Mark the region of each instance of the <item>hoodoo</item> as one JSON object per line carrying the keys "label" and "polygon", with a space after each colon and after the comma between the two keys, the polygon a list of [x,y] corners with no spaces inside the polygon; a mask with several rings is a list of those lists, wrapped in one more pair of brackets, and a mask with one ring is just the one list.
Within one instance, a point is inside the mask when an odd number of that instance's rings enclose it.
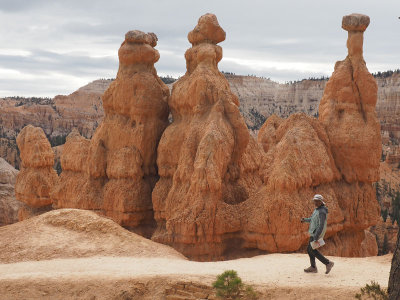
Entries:
{"label": "hoodoo", "polygon": [[240,169],[239,162],[249,141],[249,133],[243,118],[240,114],[238,98],[232,93],[225,77],[219,71],[217,65],[222,58],[222,48],[216,44],[225,40],[225,32],[220,26],[215,15],[207,14],[200,18],[196,27],[187,36],[192,45],[185,53],[187,73],[174,84],[169,104],[174,122],[165,131],[160,142],[157,161],[160,178],[153,192],[153,202],[158,229],[153,236],[153,240],[172,245],[186,255],[199,259],[210,259],[221,256],[223,251],[222,236],[227,230],[221,219],[221,211],[225,211],[228,202],[239,202],[245,199],[247,193],[239,184]]}
{"label": "hoodoo", "polygon": [[118,53],[120,62],[118,73],[116,79],[105,92],[103,96],[103,105],[106,116],[90,141],[83,138],[76,134],[68,138],[61,160],[62,168],[68,172],[61,174],[61,182],[53,194],[57,208],[83,208],[97,211],[110,217],[120,224],[148,237],[151,235],[154,225],[151,192],[157,179],[156,165],[156,150],[161,135],[168,123],[168,103],[169,89],[158,77],[153,64],[159,60],[159,54],[155,47],[157,43],[157,38],[155,34],[134,30],[127,33]]}
{"label": "hoodoo", "polygon": [[52,208],[52,200],[50,196],[50,192],[58,182],[58,177],[56,172],[53,168],[54,162],[54,153],[42,129],[28,124],[20,133],[17,138],[17,144],[20,151],[21,165],[21,169],[16,178],[15,189],[15,195],[17,199],[25,204],[19,211],[19,220],[23,220],[35,215],[48,211]]}
{"label": "hoodoo", "polygon": [[[251,136],[239,111],[239,99],[233,94],[225,77],[217,68],[222,56],[222,48],[217,44],[225,40],[225,31],[221,28],[215,15],[206,13],[187,37],[192,46],[185,53],[187,72],[174,85],[170,97],[168,89],[157,76],[154,64],[159,57],[156,47],[157,38],[154,34],[132,31],[127,33],[119,51],[120,64],[117,77],[103,96],[105,118],[90,141],[75,131],[68,136],[61,158],[62,171],[59,182],[51,169],[54,157],[42,131],[31,126],[23,130],[18,138],[23,164],[16,187],[16,196],[28,205],[36,207],[74,208],[89,209],[110,217],[121,225],[156,241],[170,245],[191,259],[200,260],[216,260],[267,252],[287,252],[300,250],[308,241],[307,227],[299,222],[313,209],[312,196],[317,193],[323,195],[329,210],[324,254],[347,256],[377,255],[376,240],[364,230],[377,222],[379,210],[372,182],[379,180],[380,130],[375,110],[377,95],[377,84],[367,68],[362,55],[363,33],[369,23],[369,17],[355,14],[344,17],[342,27],[349,32],[347,45],[349,53],[345,60],[336,63],[335,70],[326,86],[319,110],[319,120],[298,112],[285,119],[272,115],[260,129],[257,141]],[[24,185],[22,178],[33,178]],[[170,110],[172,122],[167,124]]]}

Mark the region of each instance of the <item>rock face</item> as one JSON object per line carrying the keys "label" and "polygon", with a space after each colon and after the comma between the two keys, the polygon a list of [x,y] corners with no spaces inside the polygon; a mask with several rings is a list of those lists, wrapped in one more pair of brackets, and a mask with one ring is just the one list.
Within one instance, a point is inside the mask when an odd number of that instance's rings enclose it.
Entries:
{"label": "rock face", "polygon": [[17,138],[17,142],[20,152],[20,156],[22,163],[21,169],[17,176],[15,186],[15,194],[17,199],[26,205],[19,211],[19,219],[22,220],[30,217],[38,213],[51,209],[52,200],[50,197],[50,191],[56,184],[58,180],[58,176],[53,168],[54,160],[54,153],[42,129],[28,124],[20,133]]}
{"label": "rock face", "polygon": [[[58,145],[65,142],[65,138],[75,127],[85,138],[91,138],[94,132],[104,115],[101,97],[113,80],[99,79],[81,88],[67,96],[60,96],[36,103],[36,99],[27,99],[15,98],[0,99],[0,156],[13,166],[19,169],[20,162],[15,139],[19,131],[27,124],[42,127],[53,145]],[[241,112],[249,129],[256,133],[268,117],[274,114],[286,118],[290,115],[297,112],[303,112],[311,116],[317,116],[319,103],[328,79],[310,79],[280,84],[269,79],[252,76],[243,76],[224,73],[234,94],[239,98]],[[398,117],[400,109],[400,71],[395,72],[389,71],[382,73],[378,72],[375,76],[378,86],[378,101],[376,107],[377,114],[381,124],[381,130],[386,132],[389,140],[389,134],[400,140],[400,121]],[[49,107],[53,112],[49,114],[41,112],[48,111],[42,107]],[[56,121],[60,119],[64,121]]]}
{"label": "rock face", "polygon": [[18,212],[23,204],[15,198],[14,187],[18,171],[14,169],[11,165],[7,163],[4,159],[0,158],[0,226],[6,225],[14,223],[18,221]]}
{"label": "rock face", "polygon": [[373,77],[368,71],[363,56],[363,33],[369,22],[369,17],[361,15],[353,14],[343,18],[342,26],[349,34],[347,43],[348,55],[345,60],[336,63],[335,70],[326,87],[319,109],[320,119],[326,128],[332,147],[333,154],[339,169],[348,183],[357,181],[371,183],[379,180],[379,164],[381,152],[380,126],[376,114],[375,107],[377,100],[377,84]]}
{"label": "rock face", "polygon": [[399,227],[397,223],[392,224],[389,216],[385,223],[382,218],[380,218],[378,224],[368,229],[373,234],[377,241],[378,245],[379,253],[384,255],[390,252],[394,253],[396,245],[397,239],[397,234],[399,230]]}
{"label": "rock face", "polygon": [[16,139],[19,132],[28,124],[42,128],[52,145],[58,145],[65,142],[65,138],[75,127],[84,136],[90,138],[101,121],[104,114],[101,98],[102,95],[111,82],[111,80],[97,80],[81,88],[68,96],[57,96],[52,99],[44,98],[10,98],[0,99],[0,157],[5,159],[16,168],[20,168],[20,160],[17,152]]}
{"label": "rock face", "polygon": [[151,196],[151,192],[157,179],[156,162],[156,151],[159,139],[168,122],[168,104],[169,90],[156,74],[154,63],[158,61],[159,54],[155,47],[157,43],[157,37],[152,33],[146,34],[140,31],[130,31],[125,36],[125,40],[118,51],[120,64],[116,80],[109,87],[103,96],[103,103],[105,114],[104,120],[98,128],[90,141],[75,133],[69,136],[63,150],[61,158],[61,165],[63,170],[60,183],[53,192],[56,208],[80,208],[98,211],[110,217],[120,224],[147,236],[151,234],[151,229],[154,223]]}
{"label": "rock face", "polygon": [[[369,16],[355,14],[343,17],[342,28],[348,31],[348,38],[347,42],[348,54],[345,60],[336,63],[335,70],[327,84],[319,108],[319,118],[324,126],[328,135],[335,163],[343,179],[340,183],[343,188],[336,189],[339,205],[345,214],[345,218],[343,226],[343,232],[338,234],[342,239],[347,240],[347,250],[340,255],[356,255],[354,244],[357,239],[365,239],[364,230],[369,226],[377,223],[376,213],[379,209],[372,183],[379,180],[379,166],[381,151],[381,145],[380,128],[375,109],[377,98],[377,85],[373,77],[368,71],[363,56],[363,33],[369,24]],[[347,200],[357,198],[357,202]],[[349,231],[353,233],[353,237],[349,236]]]}
{"label": "rock face", "polygon": [[217,68],[217,64],[222,58],[222,48],[216,44],[225,39],[225,33],[219,25],[215,15],[207,14],[200,18],[197,26],[188,35],[189,42],[194,45],[185,52],[187,73],[174,84],[169,104],[172,114],[173,122],[164,132],[158,148],[157,162],[160,178],[153,192],[153,204],[158,228],[152,238],[156,241],[172,245],[177,249],[187,255],[201,259],[208,259],[220,255],[223,250],[221,236],[225,231],[219,223],[221,218],[220,213],[228,204],[224,201],[236,203],[246,196],[247,192],[238,183],[240,172],[239,161],[249,141],[249,133],[243,118],[239,112],[239,103],[237,97],[231,92],[227,81]]}
{"label": "rock face", "polygon": [[[215,15],[207,14],[200,18],[196,27],[187,35],[192,47],[185,52],[187,73],[173,85],[171,97],[167,88],[157,76],[154,65],[160,56],[155,49],[157,37],[136,30],[127,33],[119,51],[120,64],[117,78],[103,95],[105,118],[90,141],[75,131],[68,136],[60,158],[63,173],[50,194],[54,207],[89,209],[113,218],[119,224],[154,240],[170,245],[188,257],[198,260],[214,260],[267,252],[287,252],[300,250],[308,241],[307,226],[300,224],[300,218],[309,216],[313,210],[312,196],[317,193],[324,195],[329,209],[326,254],[346,256],[376,255],[378,249],[373,235],[364,230],[377,223],[379,211],[372,182],[379,180],[380,132],[375,110],[377,88],[374,78],[369,74],[362,56],[363,31],[368,26],[369,18],[360,14],[343,17],[343,28],[349,30],[348,57],[343,61],[337,63],[333,75],[327,84],[321,103],[319,120],[298,112],[285,120],[273,114],[260,129],[257,142],[249,133],[244,118],[240,115],[238,98],[232,91],[226,78],[218,69],[218,63],[222,58],[222,48],[216,45],[225,39],[225,32],[220,26]],[[44,177],[43,170],[54,164],[54,155],[42,132],[30,133],[33,127],[26,127],[18,138],[24,168],[38,169],[37,175]],[[52,202],[48,197],[27,197],[40,185],[22,186],[16,190],[30,206],[48,205]],[[172,114],[172,123],[168,126],[168,105]],[[20,175],[28,172],[23,168]]]}
{"label": "rock face", "polygon": [[230,85],[232,92],[237,95],[240,101],[240,109],[246,121],[247,126],[252,130],[259,130],[266,118],[274,114],[286,118],[292,114],[298,112],[303,112],[311,116],[316,116],[318,112],[318,106],[326,83],[326,79],[304,80],[292,83],[280,84],[269,79],[252,76],[244,76],[228,74],[224,73]]}
{"label": "rock face", "polygon": [[[169,244],[191,258],[202,260],[226,258],[233,252],[255,249],[271,252],[295,251],[307,242],[306,228],[298,225],[300,218],[311,214],[313,208],[310,200],[316,192],[326,197],[330,212],[327,238],[331,237],[332,245],[327,252],[345,256],[376,255],[377,248],[369,233],[363,231],[378,220],[378,209],[372,184],[378,177],[380,132],[374,109],[376,102],[376,83],[365,67],[360,48],[360,36],[362,41],[362,32],[350,33],[349,44],[349,57],[342,63],[337,63],[337,68],[326,88],[321,109],[321,119],[317,120],[302,114],[294,114],[285,120],[275,116],[268,119],[259,132],[257,145],[244,128],[244,122],[237,110],[238,101],[216,67],[223,53],[217,44],[224,36],[214,15],[204,15],[188,37],[193,46],[186,52],[187,74],[174,84],[169,104],[172,112],[173,122],[163,134],[158,150],[158,163],[160,179],[153,192],[153,202],[158,229],[153,236],[154,240]],[[360,160],[352,151],[360,151],[363,158],[369,162],[361,167]],[[344,17],[344,26],[354,26],[354,18]],[[355,16],[355,25],[359,17],[365,31],[365,16]],[[342,143],[350,138],[346,135],[347,130],[351,132],[352,143]],[[214,35],[209,34],[210,27],[215,31]],[[355,74],[348,72],[353,69],[357,70]],[[353,168],[344,168],[349,163]]]}

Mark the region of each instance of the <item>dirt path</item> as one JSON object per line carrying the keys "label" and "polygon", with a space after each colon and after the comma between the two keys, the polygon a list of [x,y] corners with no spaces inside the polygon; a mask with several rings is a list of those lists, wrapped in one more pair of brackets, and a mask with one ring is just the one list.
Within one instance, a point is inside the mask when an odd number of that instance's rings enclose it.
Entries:
{"label": "dirt path", "polygon": [[[170,247],[153,242],[128,231],[110,220],[84,210],[65,209],[52,211],[16,224],[0,227],[0,299],[91,299],[149,300],[158,299],[174,300],[191,299],[213,299],[213,291],[210,287],[216,276],[226,270],[236,270],[245,283],[253,285],[262,295],[261,299],[333,299],[354,299],[354,294],[367,283],[373,280],[386,287],[388,283],[391,256],[360,258],[349,258],[331,257],[335,264],[331,274],[325,275],[325,266],[318,264],[320,274],[306,274],[302,271],[309,263],[307,254],[273,254],[220,262],[196,262],[190,261]],[[199,289],[200,293],[194,297],[190,296]]]}
{"label": "dirt path", "polygon": [[[118,286],[117,292],[109,297],[117,297],[120,292],[139,283],[146,285],[159,281],[158,287],[165,288],[169,284],[182,281],[194,281],[210,285],[217,275],[228,269],[235,269],[244,282],[255,286],[271,299],[311,299],[334,299],[338,297],[344,299],[353,297],[355,292],[361,287],[373,280],[386,288],[389,276],[391,256],[360,258],[350,258],[330,257],[336,263],[330,274],[324,275],[325,267],[319,264],[319,274],[305,274],[302,269],[308,265],[308,256],[304,254],[272,254],[250,258],[218,262],[193,262],[176,258],[97,257],[74,259],[58,259],[43,261],[30,261],[0,265],[0,287],[1,293],[0,299],[11,299],[9,297],[23,297],[16,292],[21,288],[21,284],[29,282],[33,290],[26,290],[25,284],[25,295],[30,295],[34,298],[52,297],[57,295],[68,296],[68,291],[76,290],[81,292],[86,289],[89,293],[90,286],[102,284],[88,294],[84,292],[78,298],[84,298],[94,293],[98,296],[92,299],[107,299],[107,293],[104,289],[109,291]],[[149,299],[163,299],[161,289],[157,297],[153,293]],[[56,286],[70,287],[66,292],[61,289],[57,292]],[[33,292],[46,291],[40,297]],[[48,291],[56,288],[52,293]]]}

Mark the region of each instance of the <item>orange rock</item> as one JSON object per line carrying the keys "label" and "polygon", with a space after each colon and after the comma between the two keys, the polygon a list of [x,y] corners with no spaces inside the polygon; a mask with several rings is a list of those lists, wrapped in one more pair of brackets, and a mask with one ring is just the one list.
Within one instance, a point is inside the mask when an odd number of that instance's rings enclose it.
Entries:
{"label": "orange rock", "polygon": [[[258,142],[251,137],[239,109],[238,98],[232,93],[228,82],[218,69],[218,63],[222,58],[222,48],[216,44],[225,39],[225,34],[214,15],[208,14],[199,19],[198,26],[187,36],[192,45],[185,53],[188,72],[174,84],[171,98],[166,87],[157,76],[153,64],[160,58],[155,48],[157,36],[137,31],[127,33],[119,51],[120,65],[116,80],[110,85],[103,98],[105,117],[90,141],[75,132],[69,135],[61,156],[62,173],[60,182],[51,192],[55,207],[90,209],[109,216],[120,224],[156,241],[171,245],[188,257],[199,260],[213,260],[269,252],[296,251],[308,243],[307,224],[300,224],[300,218],[310,216],[314,208],[311,199],[316,192],[323,195],[329,208],[326,251],[331,254],[349,256],[374,255],[377,249],[371,235],[364,230],[377,223],[379,209],[372,182],[377,180],[380,151],[380,134],[375,112],[376,96],[376,83],[366,68],[362,55],[362,33],[368,24],[366,16],[352,15],[343,19],[343,28],[350,30],[348,43],[349,55],[344,62],[338,62],[327,86],[321,103],[319,120],[302,114],[293,114],[287,120],[272,115],[259,131]],[[33,157],[25,163],[31,166],[25,175],[44,174],[40,166],[54,160],[47,150],[47,145],[42,138],[27,139],[31,146],[21,150],[21,157]],[[20,215],[29,215],[38,212],[26,206]],[[171,110],[173,122],[167,127],[168,106]],[[27,185],[23,193],[28,194],[35,188]],[[154,218],[158,228],[153,234]]]}
{"label": "orange rock", "polygon": [[[193,46],[186,51],[185,55],[187,66],[187,73],[174,84],[169,104],[174,122],[165,130],[159,144],[157,161],[160,178],[153,192],[153,204],[158,228],[153,236],[154,240],[172,245],[186,255],[198,259],[208,259],[220,256],[224,250],[221,241],[221,235],[225,231],[217,225],[221,208],[227,205],[224,200],[231,203],[241,202],[247,198],[247,192],[238,182],[240,174],[240,160],[249,142],[250,137],[243,118],[239,113],[237,97],[231,92],[228,82],[218,69],[217,65],[222,57],[222,48],[215,44],[225,39],[225,34],[214,15],[208,14],[200,18],[198,24],[188,37]],[[236,222],[238,226],[232,226],[231,230],[240,230],[240,224]]]}
{"label": "orange rock", "polygon": [[379,164],[381,153],[380,125],[376,116],[375,106],[377,99],[377,85],[373,76],[369,73],[362,55],[363,39],[363,32],[370,22],[368,16],[354,14],[343,18],[342,28],[349,31],[347,44],[348,50],[348,57],[343,61],[337,62],[333,73],[326,86],[319,108],[319,117],[326,129],[331,145],[332,151],[337,167],[346,181],[350,183],[358,181],[371,183],[379,180]]}
{"label": "orange rock", "polygon": [[380,141],[380,131],[375,111],[376,97],[376,84],[372,76],[368,71],[362,58],[362,34],[369,22],[369,17],[358,15],[343,18],[343,28],[350,28],[348,45],[349,55],[344,62],[337,63],[333,74],[326,87],[320,108],[320,121],[301,114],[295,114],[284,120],[274,116],[267,120],[259,132],[258,140],[265,152],[261,168],[261,173],[265,187],[259,191],[257,195],[246,202],[242,210],[246,212],[249,221],[245,223],[243,237],[255,247],[272,252],[279,251],[294,251],[307,242],[306,227],[298,226],[297,222],[301,217],[310,215],[313,209],[309,199],[316,193],[323,194],[329,208],[328,228],[326,237],[337,237],[334,243],[327,247],[332,254],[347,256],[376,255],[377,248],[370,235],[365,236],[364,230],[378,221],[379,209],[371,182],[376,181],[379,175]]}
{"label": "orange rock", "polygon": [[70,207],[71,208],[82,208],[96,210],[101,210],[102,207],[95,202],[91,201],[92,197],[87,197],[84,200],[81,194],[88,178],[86,177],[88,149],[91,141],[83,137],[75,130],[68,135],[60,158],[62,171],[58,185],[53,188],[51,195],[54,202],[53,205],[56,208]]}
{"label": "orange rock", "polygon": [[168,122],[168,103],[169,91],[167,87],[157,76],[154,64],[159,58],[159,53],[154,47],[157,43],[156,35],[135,30],[127,33],[119,51],[120,65],[116,80],[112,83],[103,95],[103,102],[105,117],[90,141],[76,134],[70,135],[65,145],[61,159],[62,168],[61,183],[55,190],[53,194],[58,207],[92,209],[111,217],[120,224],[147,236],[151,235],[151,227],[154,222],[151,198],[151,192],[157,178],[156,165],[156,151],[159,139]]}
{"label": "orange rock", "polygon": [[[338,78],[336,84],[328,86],[325,95],[338,94],[337,98],[329,96],[331,106],[322,102],[321,121],[302,114],[295,114],[284,120],[276,116],[269,118],[259,132],[258,139],[259,145],[251,138],[237,109],[238,102],[216,66],[222,56],[222,50],[216,43],[223,40],[224,33],[217,23],[215,16],[208,14],[200,18],[199,23],[188,37],[193,46],[186,53],[187,73],[175,83],[169,103],[174,121],[165,131],[159,143],[157,160],[160,178],[153,192],[153,204],[158,227],[153,236],[154,240],[169,244],[191,258],[202,260],[227,258],[234,250],[242,254],[250,248],[270,252],[295,251],[308,242],[307,226],[299,224],[301,218],[310,215],[314,208],[311,199],[315,193],[324,194],[330,213],[326,238],[335,237],[340,240],[331,247],[336,254],[357,256],[376,254],[376,242],[372,250],[367,251],[371,246],[371,235],[365,236],[364,230],[377,221],[378,208],[371,182],[376,179],[375,161],[377,154],[379,163],[379,126],[375,117],[376,85],[359,57],[359,35],[350,38],[348,63],[354,60],[358,65],[357,75],[346,74]],[[345,18],[344,27],[352,26],[358,30],[366,25],[366,17]],[[360,158],[350,161],[357,155],[360,150],[363,161],[372,156],[368,163],[359,166]],[[344,118],[338,116],[337,107],[345,101]],[[351,142],[346,149],[342,144],[344,139]],[[358,235],[356,239],[347,238],[353,234]],[[330,81],[335,81],[337,77],[335,72]],[[347,88],[359,86],[359,91]],[[349,163],[351,167],[346,169],[342,166]],[[358,132],[362,135],[361,140],[356,136]],[[355,133],[348,137],[348,131]]]}
{"label": "orange rock", "polygon": [[290,116],[289,119],[276,121],[275,117],[267,121],[261,129],[258,135],[258,139],[263,145],[264,151],[267,150],[264,163],[263,178],[264,182],[270,190],[282,190],[293,191],[305,187],[313,187],[339,179],[339,173],[335,165],[330,148],[329,139],[322,125],[314,118],[299,113]]}
{"label": "orange rock", "polygon": [[[28,124],[20,133],[17,138],[17,143],[20,150],[20,155],[22,163],[22,167],[17,176],[15,187],[15,194],[17,199],[25,203],[28,207],[35,209],[50,206],[51,209],[52,200],[50,197],[50,191],[56,184],[58,180],[58,176],[53,168],[54,160],[54,153],[42,129]],[[30,214],[22,214],[27,217]]]}

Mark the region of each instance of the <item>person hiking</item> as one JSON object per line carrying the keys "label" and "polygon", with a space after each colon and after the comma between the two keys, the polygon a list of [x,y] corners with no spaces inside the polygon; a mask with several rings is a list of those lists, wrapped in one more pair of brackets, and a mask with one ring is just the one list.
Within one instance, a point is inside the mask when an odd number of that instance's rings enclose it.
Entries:
{"label": "person hiking", "polygon": [[310,237],[308,245],[307,250],[310,260],[311,266],[303,270],[308,273],[317,273],[318,271],[316,264],[315,257],[319,260],[326,266],[326,270],[325,274],[329,273],[334,265],[334,262],[330,261],[321,254],[317,249],[323,241],[323,238],[325,234],[327,226],[327,219],[328,209],[325,204],[323,196],[317,193],[312,199],[316,208],[315,209],[312,214],[310,218],[302,218],[301,221],[303,223],[310,223],[308,232],[309,230]]}

